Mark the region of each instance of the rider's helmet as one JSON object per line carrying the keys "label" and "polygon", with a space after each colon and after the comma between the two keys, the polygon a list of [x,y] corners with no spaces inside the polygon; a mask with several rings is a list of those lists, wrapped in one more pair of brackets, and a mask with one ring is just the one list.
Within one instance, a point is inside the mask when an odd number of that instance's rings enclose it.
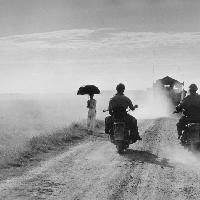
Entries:
{"label": "rider's helmet", "polygon": [[192,84],[189,86],[189,90],[193,92],[195,92],[199,89],[198,88],[196,84]]}
{"label": "rider's helmet", "polygon": [[119,83],[116,88],[117,92],[119,93],[123,93],[125,89],[125,85],[121,83]]}

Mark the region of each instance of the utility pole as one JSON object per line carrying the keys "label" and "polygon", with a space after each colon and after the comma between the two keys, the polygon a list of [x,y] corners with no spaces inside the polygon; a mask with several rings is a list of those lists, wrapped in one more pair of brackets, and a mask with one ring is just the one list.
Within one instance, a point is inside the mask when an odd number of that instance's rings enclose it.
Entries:
{"label": "utility pole", "polygon": [[153,84],[154,86],[155,78],[155,65],[153,65],[153,70],[152,68],[153,72]]}
{"label": "utility pole", "polygon": [[155,78],[155,67],[157,62],[156,61],[156,51],[157,50],[153,49],[153,61],[154,59],[153,64],[153,84],[154,86]]}
{"label": "utility pole", "polygon": [[[180,80],[182,84],[181,98],[182,101],[183,99],[186,95],[184,88],[184,75],[182,70],[180,66],[178,68],[178,73],[180,73],[180,79],[182,80]],[[182,81],[183,81],[183,82],[182,83]]]}

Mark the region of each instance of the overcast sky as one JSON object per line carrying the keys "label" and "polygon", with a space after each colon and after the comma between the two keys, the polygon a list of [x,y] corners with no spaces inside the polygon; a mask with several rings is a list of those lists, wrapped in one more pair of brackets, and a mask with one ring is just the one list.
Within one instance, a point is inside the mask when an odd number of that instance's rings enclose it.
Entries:
{"label": "overcast sky", "polygon": [[199,76],[200,72],[200,0],[159,0],[41,0],[0,0],[0,92],[58,92],[75,91],[80,85],[94,83],[102,89],[113,89],[118,82],[124,82],[128,89],[144,89],[152,85],[153,79],[162,78],[162,76],[169,75],[182,81],[186,81],[186,85],[196,81],[200,86]]}

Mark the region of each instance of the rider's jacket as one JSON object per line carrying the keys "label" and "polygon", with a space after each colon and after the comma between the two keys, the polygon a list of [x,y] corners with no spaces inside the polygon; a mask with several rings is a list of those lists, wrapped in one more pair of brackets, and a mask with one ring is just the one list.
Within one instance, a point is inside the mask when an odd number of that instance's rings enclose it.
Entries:
{"label": "rider's jacket", "polygon": [[190,118],[196,120],[200,120],[200,95],[196,93],[195,94],[191,94],[185,97],[176,108],[177,111],[179,112],[183,110],[184,108],[184,115],[185,115]]}
{"label": "rider's jacket", "polygon": [[124,113],[125,113],[127,108],[129,107],[132,110],[136,109],[135,108],[132,103],[132,102],[128,97],[123,94],[118,93],[113,97],[111,98],[109,103],[109,107],[108,109],[110,114],[112,114],[115,109],[119,110],[120,107],[123,111],[124,109]]}

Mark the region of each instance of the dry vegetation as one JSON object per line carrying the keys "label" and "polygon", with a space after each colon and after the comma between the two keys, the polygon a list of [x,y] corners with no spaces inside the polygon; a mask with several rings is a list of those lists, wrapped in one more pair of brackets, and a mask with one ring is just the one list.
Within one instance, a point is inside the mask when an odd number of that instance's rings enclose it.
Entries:
{"label": "dry vegetation", "polygon": [[[0,169],[12,167],[20,167],[26,165],[35,159],[33,158],[41,154],[52,152],[58,152],[70,146],[88,138],[88,136],[89,136],[87,132],[86,123],[84,122],[80,122],[78,123],[73,123],[68,127],[59,130],[55,130],[55,131],[49,134],[36,136],[32,137],[23,147],[19,146],[12,149],[8,149],[1,152],[0,165]],[[97,120],[96,127],[96,131],[97,133],[101,132],[101,131],[104,126],[104,122],[99,120]]]}

